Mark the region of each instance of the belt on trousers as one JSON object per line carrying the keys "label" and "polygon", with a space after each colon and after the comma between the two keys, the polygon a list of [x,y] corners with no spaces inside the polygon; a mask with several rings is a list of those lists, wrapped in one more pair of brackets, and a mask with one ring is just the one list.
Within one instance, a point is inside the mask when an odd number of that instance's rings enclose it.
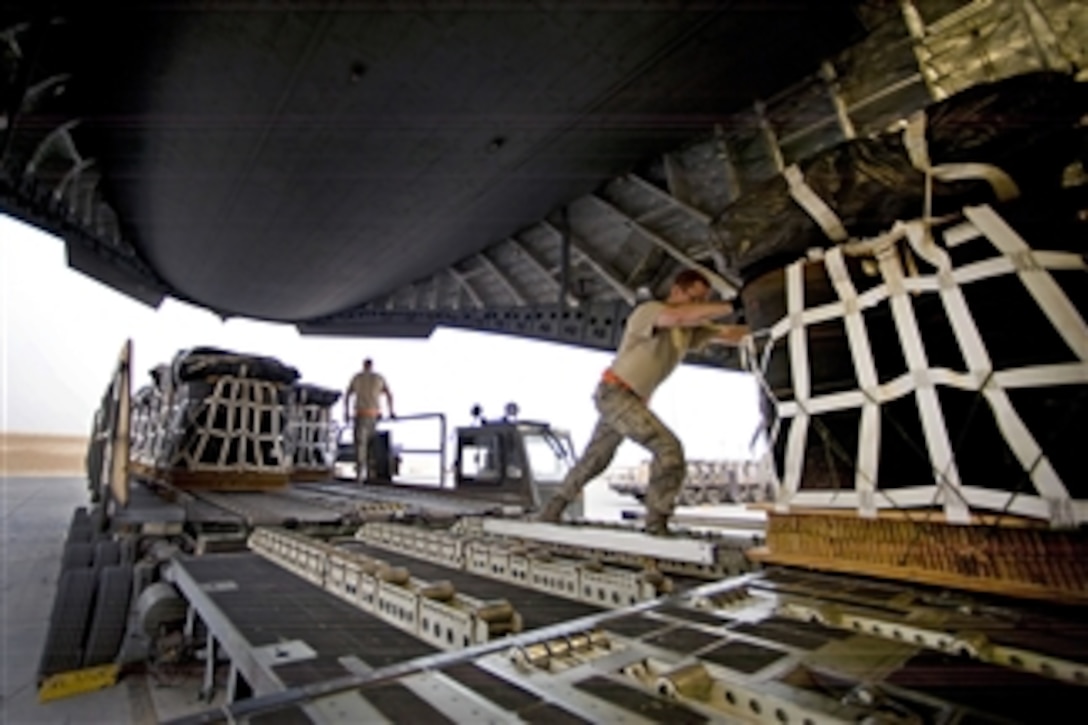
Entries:
{"label": "belt on trousers", "polygon": [[356,417],[380,417],[381,412],[380,409],[356,409]]}
{"label": "belt on trousers", "polygon": [[637,393],[629,384],[617,375],[610,369],[606,369],[602,376],[602,382],[606,384],[618,387],[630,393],[641,400],[643,400],[642,396]]}

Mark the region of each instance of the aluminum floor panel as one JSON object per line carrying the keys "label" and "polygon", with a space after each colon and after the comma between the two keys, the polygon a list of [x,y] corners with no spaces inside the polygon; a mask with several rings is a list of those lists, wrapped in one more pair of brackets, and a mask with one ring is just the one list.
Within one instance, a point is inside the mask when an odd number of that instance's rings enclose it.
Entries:
{"label": "aluminum floor panel", "polygon": [[356,541],[345,544],[345,548],[387,561],[392,565],[406,567],[413,576],[430,581],[448,580],[461,592],[480,599],[507,599],[522,616],[525,630],[533,629],[596,613],[603,610],[592,605],[565,599],[536,590],[466,572]]}
{"label": "aluminum floor panel", "polygon": [[516,712],[532,706],[541,701],[539,696],[469,662],[463,662],[444,668],[441,672],[507,710]]}
{"label": "aluminum floor panel", "polygon": [[345,511],[336,511],[328,507],[308,502],[301,497],[279,492],[235,492],[227,493],[203,491],[196,495],[201,500],[242,517],[251,525],[281,525],[288,520],[306,524],[335,524],[343,518]]}
{"label": "aluminum floor panel", "polygon": [[575,687],[624,709],[637,716],[658,723],[667,723],[671,725],[694,725],[707,722],[707,718],[679,703],[671,702],[654,696],[621,681],[599,676],[594,676],[575,683]]}
{"label": "aluminum floor panel", "polygon": [[1083,712],[1088,698],[1085,687],[1056,681],[1033,674],[932,651],[920,651],[901,668],[886,678],[885,682],[949,702],[1022,723],[1072,721],[1080,718],[1068,713]]}
{"label": "aluminum floor panel", "polygon": [[184,505],[187,522],[191,524],[206,524],[226,525],[234,527],[241,527],[245,525],[245,519],[241,516],[204,501],[195,498],[186,501]]}
{"label": "aluminum floor panel", "polygon": [[248,721],[249,725],[311,725],[313,721],[305,713],[301,707],[293,706],[270,712],[261,714],[251,717]]}
{"label": "aluminum floor panel", "polygon": [[606,622],[603,626],[605,630],[633,639],[638,639],[650,633],[659,631],[672,626],[668,621],[650,618],[640,614],[634,614]]}
{"label": "aluminum floor panel", "polygon": [[113,525],[118,526],[154,523],[181,524],[186,520],[187,512],[183,506],[169,501],[143,485],[136,483],[130,487],[128,504],[123,507],[118,507],[111,517]]}
{"label": "aluminum floor panel", "polygon": [[440,711],[406,687],[396,682],[363,688],[358,692],[373,706],[393,723],[406,723],[411,722],[429,725],[451,725],[455,722],[447,717]]}
{"label": "aluminum floor panel", "polygon": [[981,629],[992,642],[1012,647],[1019,647],[1029,650],[1044,652],[1083,664],[1088,664],[1088,617],[1081,617],[1080,621],[1067,620],[1059,623],[1026,621],[1017,622],[1017,626],[991,630]]}
{"label": "aluminum floor panel", "polygon": [[316,657],[273,666],[273,670],[284,685],[291,687],[350,674],[339,661],[341,657],[354,656],[372,668],[380,668],[436,652],[433,647],[367,613],[356,608],[255,554],[239,553],[179,559],[178,563],[205,591],[219,613],[200,612],[202,617],[219,616],[231,622],[251,648],[300,640],[314,650]]}
{"label": "aluminum floor panel", "polygon": [[645,643],[664,649],[683,654],[691,654],[712,644],[724,641],[724,636],[712,634],[690,627],[676,626],[644,639]]}
{"label": "aluminum floor panel", "polygon": [[361,485],[339,481],[318,483],[298,484],[294,488],[321,495],[338,495],[359,504],[380,502],[401,504],[407,508],[423,510],[438,514],[461,516],[481,515],[501,507],[501,503],[484,499],[470,499],[449,489],[439,489],[425,486],[369,484]]}
{"label": "aluminum floor panel", "polygon": [[743,623],[731,628],[735,632],[772,641],[806,650],[816,650],[830,641],[848,638],[855,635],[848,631],[829,628],[816,623],[798,621],[777,617],[771,617],[756,623]]}

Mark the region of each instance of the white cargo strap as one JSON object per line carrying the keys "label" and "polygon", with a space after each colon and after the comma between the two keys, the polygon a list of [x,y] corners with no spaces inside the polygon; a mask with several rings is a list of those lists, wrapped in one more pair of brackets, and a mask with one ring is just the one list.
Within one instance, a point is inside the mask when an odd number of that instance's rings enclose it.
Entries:
{"label": "white cargo strap", "polygon": [[[1005,172],[999,168],[990,164],[966,162],[932,165],[925,133],[927,116],[923,110],[910,115],[903,132],[903,141],[909,157],[914,168],[935,179],[946,182],[969,180],[982,180],[988,182],[999,201],[1006,201],[1018,197],[1020,193],[1015,181]],[[927,197],[930,190],[927,183]],[[927,198],[927,211],[929,207]]]}
{"label": "white cargo strap", "polygon": [[894,247],[898,241],[905,236],[905,224],[897,221],[887,232],[868,239],[854,240],[841,246],[844,255],[855,257],[876,257],[883,251]]}
{"label": "white cargo strap", "polygon": [[1006,172],[995,166],[983,163],[960,162],[941,164],[932,168],[932,176],[940,181],[949,182],[978,179],[985,181],[990,185],[998,201],[1004,202],[1018,197],[1021,193],[1016,183]]}
{"label": "white cargo strap", "polygon": [[1088,362],[1047,365],[996,372],[994,377],[997,385],[1005,389],[1028,388],[1046,385],[1073,385],[1088,384]]}
{"label": "white cargo strap", "polygon": [[809,361],[804,317],[804,261],[800,260],[788,266],[785,271],[786,279],[787,317],[789,328],[788,346],[794,396],[798,409],[794,415],[789,431],[784,464],[782,504],[788,505],[790,499],[798,490],[804,462],[809,417],[805,411],[810,392]]}
{"label": "white cargo strap", "polygon": [[[1088,326],[1053,277],[1042,264],[1043,260],[1031,248],[1009,225],[988,206],[965,208],[965,214],[994,245],[999,251],[1013,262],[1023,283],[1056,330],[1074,353],[1082,361],[1088,361]],[[1060,258],[1066,255],[1052,255]],[[1070,265],[1076,263],[1070,258]],[[1080,255],[1068,255],[1072,258]]]}
{"label": "white cargo strap", "polygon": [[[937,486],[875,491],[875,495],[894,506],[931,505],[940,496],[949,520],[966,521],[968,505],[1051,520],[1057,526],[1088,521],[1088,504],[1070,499],[1068,490],[1008,398],[1008,389],[1088,384],[1088,326],[1048,271],[1053,270],[1088,270],[1088,264],[1079,254],[1032,249],[989,206],[966,209],[968,221],[944,229],[959,244],[984,236],[1002,255],[954,268],[946,251],[935,241],[925,220],[898,222],[888,232],[873,239],[850,242],[825,251],[821,256],[839,300],[804,310],[804,259],[785,268],[787,313],[765,332],[769,337],[758,362],[753,355],[752,363],[766,395],[774,402],[776,414],[770,440],[776,440],[789,420],[779,509],[794,505],[857,506],[861,515],[872,515],[881,438],[880,405],[914,394]],[[1010,274],[1018,274],[1046,316],[1077,356],[1077,361],[996,371],[963,295],[962,285]],[[981,393],[988,403],[1000,433],[1033,483],[1035,493],[1016,493],[962,485],[952,455],[950,439],[936,393],[936,386]],[[861,411],[854,492],[807,491],[800,488],[805,462],[806,439],[812,416],[855,408]],[[844,322],[859,389],[812,397],[805,326],[840,317]],[[967,367],[965,372],[930,367],[908,293],[938,293]],[[862,311],[880,305],[888,300],[908,365],[907,373],[880,384]],[[777,401],[763,377],[777,341],[787,341],[795,400]],[[845,265],[845,256],[877,257],[884,282],[859,295]],[[899,254],[900,239],[937,271],[905,278]]]}
{"label": "white cargo strap", "polygon": [[849,237],[847,231],[839,218],[831,208],[815,192],[807,183],[803,174],[797,165],[793,164],[785,168],[782,173],[786,180],[789,188],[789,193],[794,200],[820,227],[830,240],[836,242],[845,242]]}
{"label": "white cargo strap", "polygon": [[1068,500],[1069,494],[1053,467],[1013,406],[1005,390],[992,384],[993,364],[965,300],[961,289],[955,282],[951,273],[952,266],[948,254],[941,248],[917,225],[908,226],[908,238],[917,253],[937,269],[942,302],[970,375],[977,378],[976,388],[985,397],[992,411],[999,429],[1022,467],[1030,476],[1036,491],[1045,498],[1052,500]]}
{"label": "white cargo strap", "polygon": [[834,247],[825,256],[824,261],[830,279],[844,307],[844,320],[850,350],[860,389],[866,397],[862,405],[855,478],[855,486],[859,495],[859,513],[864,517],[875,517],[876,511],[874,496],[880,449],[880,418],[877,397],[878,380],[872,351],[858,300],[858,294],[846,268],[842,247]]}
{"label": "white cargo strap", "polygon": [[945,421],[928,363],[916,317],[903,283],[903,274],[897,254],[885,253],[877,259],[889,290],[889,300],[900,342],[905,355],[909,375],[913,378],[915,395],[931,465],[934,470],[946,517],[951,522],[966,523],[969,519],[969,511],[959,492],[960,482]]}

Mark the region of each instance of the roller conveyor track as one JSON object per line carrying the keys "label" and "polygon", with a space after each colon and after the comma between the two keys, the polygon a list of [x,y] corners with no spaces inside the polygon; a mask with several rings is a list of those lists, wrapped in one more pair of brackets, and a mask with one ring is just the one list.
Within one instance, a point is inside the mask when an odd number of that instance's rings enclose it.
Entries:
{"label": "roller conveyor track", "polygon": [[[504,583],[497,580],[459,569],[454,569],[445,564],[402,553],[389,548],[368,544],[362,541],[357,540],[350,543],[346,542],[340,545],[349,549],[365,553],[376,558],[383,558],[397,566],[404,566],[413,571],[420,570],[422,578],[450,579],[452,583],[451,573],[467,577],[465,581],[498,584],[504,587],[511,587],[540,596],[550,597],[551,595],[538,589],[528,589],[509,582]],[[670,574],[671,591],[682,592],[705,583],[705,580],[681,575]],[[423,574],[425,567],[435,567],[433,576],[430,572]],[[394,559],[398,560],[403,559],[404,563],[395,563]],[[561,597],[556,597],[561,601],[567,601]]]}
{"label": "roller conveyor track", "polygon": [[522,616],[525,629],[534,629],[602,611],[591,605],[554,596],[543,592],[452,568],[361,542],[354,541],[342,544],[343,548],[385,561],[394,566],[405,567],[415,576],[428,581],[449,580],[457,590],[481,599],[507,599]]}
{"label": "roller conveyor track", "polygon": [[770,568],[753,586],[778,594],[818,598],[835,606],[852,608],[883,620],[933,624],[945,631],[967,631],[982,634],[992,643],[1034,652],[1088,665],[1088,625],[1076,610],[1056,606],[1049,608],[1035,603],[1030,610],[1024,609],[1022,603],[980,600],[964,595],[936,594],[926,589],[888,582],[841,575]]}

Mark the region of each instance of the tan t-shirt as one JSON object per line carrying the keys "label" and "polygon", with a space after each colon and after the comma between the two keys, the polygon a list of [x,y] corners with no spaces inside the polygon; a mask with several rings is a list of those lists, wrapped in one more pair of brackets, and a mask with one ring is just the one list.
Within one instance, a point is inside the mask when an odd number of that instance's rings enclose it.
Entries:
{"label": "tan t-shirt", "polygon": [[655,328],[654,323],[667,305],[660,301],[650,301],[638,305],[628,318],[617,354],[610,367],[613,373],[624,381],[644,400],[648,400],[657,387],[661,384],[682,360],[689,350],[700,347],[713,337],[717,330],[710,327],[680,328]]}
{"label": "tan t-shirt", "polygon": [[357,414],[365,412],[370,415],[380,415],[380,396],[386,388],[386,380],[379,374],[372,371],[356,373],[349,385],[349,389],[355,396],[355,409]]}

